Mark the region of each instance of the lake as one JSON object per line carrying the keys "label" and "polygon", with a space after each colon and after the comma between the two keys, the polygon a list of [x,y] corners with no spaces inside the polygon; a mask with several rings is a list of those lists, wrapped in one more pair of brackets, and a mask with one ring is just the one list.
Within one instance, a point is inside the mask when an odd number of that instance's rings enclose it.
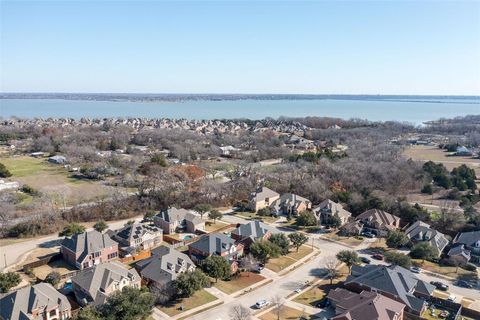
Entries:
{"label": "lake", "polygon": [[14,116],[24,118],[68,117],[77,119],[83,117],[94,118],[117,117],[174,118],[199,119],[229,119],[238,118],[261,119],[268,117],[276,118],[281,116],[294,117],[315,116],[336,117],[345,119],[356,118],[367,119],[373,121],[386,121],[390,120],[403,121],[418,124],[430,120],[475,114],[480,114],[480,96],[468,99],[443,98],[427,99],[403,99],[385,100],[375,99],[369,100],[361,99],[357,100],[349,99],[282,100],[246,100],[220,101],[200,100],[180,102],[159,102],[99,101],[48,99],[0,99],[0,116],[6,118]]}

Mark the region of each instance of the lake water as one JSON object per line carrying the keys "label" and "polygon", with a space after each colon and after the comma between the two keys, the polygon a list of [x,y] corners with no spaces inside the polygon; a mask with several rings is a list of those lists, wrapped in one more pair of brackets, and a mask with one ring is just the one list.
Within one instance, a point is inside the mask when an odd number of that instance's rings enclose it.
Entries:
{"label": "lake water", "polygon": [[251,100],[217,101],[154,102],[100,101],[45,99],[0,99],[0,117],[6,118],[14,116],[24,118],[68,117],[77,119],[83,117],[95,118],[116,117],[177,118],[196,119],[246,118],[253,119],[262,119],[266,117],[276,118],[282,116],[294,117],[315,116],[336,117],[345,119],[358,118],[379,121],[395,120],[419,124],[425,121],[475,114],[480,114],[480,97],[465,99],[436,99],[357,100],[326,99],[310,100]]}

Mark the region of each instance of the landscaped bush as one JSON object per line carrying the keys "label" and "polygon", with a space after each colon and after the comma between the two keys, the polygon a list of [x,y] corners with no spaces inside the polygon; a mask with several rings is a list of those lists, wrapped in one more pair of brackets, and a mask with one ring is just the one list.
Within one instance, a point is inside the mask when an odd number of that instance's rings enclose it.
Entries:
{"label": "landscaped bush", "polygon": [[477,270],[476,266],[474,264],[468,263],[467,264],[460,266],[462,268],[468,271],[472,271],[473,272]]}

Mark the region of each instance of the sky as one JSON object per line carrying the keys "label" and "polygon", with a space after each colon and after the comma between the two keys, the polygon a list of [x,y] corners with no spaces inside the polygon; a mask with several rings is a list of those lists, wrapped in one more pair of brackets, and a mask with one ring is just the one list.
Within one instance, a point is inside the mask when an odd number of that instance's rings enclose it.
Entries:
{"label": "sky", "polygon": [[7,92],[212,93],[297,93],[320,94],[403,94],[480,95],[480,1],[368,1],[331,1],[131,1],[1,1],[0,32],[0,91]]}

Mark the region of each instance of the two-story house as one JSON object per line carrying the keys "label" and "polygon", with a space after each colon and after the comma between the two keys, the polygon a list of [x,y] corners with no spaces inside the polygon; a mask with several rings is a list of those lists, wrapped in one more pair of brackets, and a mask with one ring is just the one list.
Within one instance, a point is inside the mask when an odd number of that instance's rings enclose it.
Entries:
{"label": "two-story house", "polygon": [[39,283],[35,285],[24,287],[15,291],[2,296],[0,299],[0,319],[5,320],[66,320],[71,318],[71,306],[66,296],[60,293],[51,285],[47,283]]}
{"label": "two-story house", "polygon": [[[461,247],[465,253],[466,256],[467,254],[472,262],[479,263],[480,261],[480,229],[479,231],[475,231],[458,233],[452,242],[454,247]],[[450,256],[450,251],[449,254]]]}
{"label": "two-story house", "polygon": [[173,207],[166,210],[162,211],[154,217],[154,221],[155,225],[162,229],[164,234],[171,234],[179,232],[183,232],[194,233],[198,230],[205,231],[205,224],[199,215],[191,211],[182,208],[178,209]]}
{"label": "two-story house", "polygon": [[135,267],[138,271],[146,283],[150,284],[154,284],[161,288],[172,284],[172,281],[176,280],[179,275],[185,272],[195,270],[195,265],[188,255],[180,252],[169,246],[165,245],[152,250],[152,257],[140,261],[135,264]]}
{"label": "two-story house", "polygon": [[198,240],[188,245],[190,258],[194,261],[200,261],[212,255],[216,255],[224,257],[230,264],[233,272],[237,272],[238,266],[237,259],[243,255],[244,249],[244,245],[235,241],[235,240],[222,233],[212,233],[203,236]]}
{"label": "two-story house", "polygon": [[362,231],[369,231],[379,236],[386,236],[390,230],[400,230],[400,218],[396,216],[379,209],[371,209],[366,211],[355,218],[355,221],[350,222],[345,225],[341,228],[342,232],[354,235],[359,235]]}
{"label": "two-story house", "polygon": [[268,240],[272,234],[276,233],[274,228],[258,220],[254,220],[245,224],[240,225],[235,229],[231,233],[231,237],[235,240],[242,243],[247,248],[254,242],[258,240]]}
{"label": "two-story house", "polygon": [[87,268],[118,258],[118,243],[113,240],[105,233],[101,233],[94,230],[92,231],[76,234],[69,238],[65,238],[62,242],[60,251],[64,260],[71,265],[81,270]]}
{"label": "two-story house", "polygon": [[329,199],[326,199],[318,205],[313,208],[312,211],[317,219],[318,225],[329,225],[331,219],[335,216],[339,218],[341,222],[341,226],[347,224],[352,214],[348,211],[344,209],[342,205],[333,201]]}
{"label": "two-story house", "polygon": [[435,251],[437,256],[439,256],[448,244],[449,242],[445,235],[436,230],[432,228],[428,224],[421,221],[417,221],[405,229],[405,233],[412,243],[425,242],[429,243],[433,247]]}
{"label": "two-story house", "polygon": [[127,269],[126,266],[121,263],[116,261],[103,263],[82,271],[76,275],[71,279],[74,293],[77,301],[81,306],[92,305],[96,306],[104,304],[109,296],[115,292],[120,291],[125,287],[140,288],[141,282],[141,278],[135,269]]}
{"label": "two-story house", "polygon": [[272,215],[276,216],[281,215],[296,215],[303,211],[310,210],[312,205],[310,200],[295,194],[290,193],[286,193],[281,195],[278,199],[274,200],[269,207]]}
{"label": "two-story house", "polygon": [[163,237],[163,231],[159,227],[147,224],[139,223],[132,223],[134,224],[127,225],[120,229],[115,231],[108,231],[108,233],[112,239],[119,243],[119,247],[120,251],[126,254],[131,254],[138,250],[149,250],[161,244]]}
{"label": "two-story house", "polygon": [[248,200],[249,204],[248,206],[250,210],[255,211],[265,208],[270,207],[270,205],[280,197],[278,193],[266,187],[260,186],[254,191],[256,192],[251,193]]}

